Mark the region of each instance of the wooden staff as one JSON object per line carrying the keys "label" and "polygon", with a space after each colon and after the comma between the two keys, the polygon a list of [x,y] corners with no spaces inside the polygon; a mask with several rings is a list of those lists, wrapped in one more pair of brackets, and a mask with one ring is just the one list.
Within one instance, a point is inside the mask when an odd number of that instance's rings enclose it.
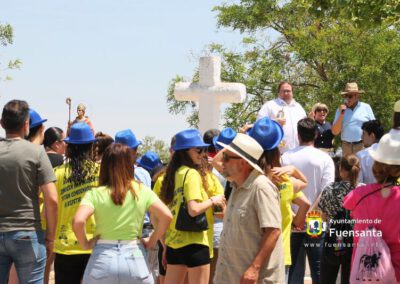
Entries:
{"label": "wooden staff", "polygon": [[66,99],[66,104],[68,104],[69,111],[68,122],[67,134],[69,134],[70,127],[71,121],[71,99],[72,98],[68,97]]}

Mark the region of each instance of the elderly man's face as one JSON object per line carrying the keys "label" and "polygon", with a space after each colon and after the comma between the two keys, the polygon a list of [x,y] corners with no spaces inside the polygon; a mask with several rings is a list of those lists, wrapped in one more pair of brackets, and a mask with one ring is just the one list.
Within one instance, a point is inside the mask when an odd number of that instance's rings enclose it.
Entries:
{"label": "elderly man's face", "polygon": [[348,107],[352,107],[354,106],[358,103],[360,94],[358,93],[348,93],[344,95],[343,94],[343,98],[346,100],[346,104]]}
{"label": "elderly man's face", "polygon": [[228,150],[227,150],[225,151],[224,151],[222,156],[223,168],[223,175],[230,181],[235,181],[235,177],[240,173],[243,167],[241,162],[242,158]]}
{"label": "elderly man's face", "polygon": [[291,102],[293,98],[292,87],[290,84],[286,83],[285,83],[283,84],[282,84],[279,90],[279,98],[280,98],[286,102],[286,103],[290,103]]}

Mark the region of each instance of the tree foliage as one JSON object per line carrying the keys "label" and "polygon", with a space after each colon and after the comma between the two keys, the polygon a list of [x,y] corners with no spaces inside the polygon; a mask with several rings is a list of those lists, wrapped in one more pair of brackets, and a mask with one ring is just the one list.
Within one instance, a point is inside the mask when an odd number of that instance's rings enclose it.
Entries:
{"label": "tree foliage", "polygon": [[[366,91],[361,100],[370,103],[376,116],[388,128],[390,124],[392,107],[398,93],[400,73],[400,37],[398,32],[393,26],[384,23],[377,25],[358,25],[350,18],[337,16],[333,13],[317,14],[310,9],[312,3],[303,0],[283,1],[261,0],[243,0],[236,4],[228,3],[215,7],[219,27],[226,27],[238,30],[243,34],[244,51],[231,51],[218,44],[211,44],[208,48],[209,52],[222,57],[222,81],[240,82],[246,85],[248,94],[246,101],[241,104],[233,104],[225,110],[226,125],[237,128],[247,122],[253,122],[258,111],[264,102],[276,97],[276,88],[279,82],[284,79],[293,83],[295,97],[307,111],[318,101],[326,103],[332,111],[328,119],[333,120],[334,112],[341,100],[340,92],[348,81],[356,80],[361,88]],[[196,104],[180,103],[177,109],[170,86],[168,97],[170,110],[196,110]],[[267,34],[273,35],[268,39]]]}
{"label": "tree foliage", "polygon": [[150,150],[156,152],[160,158],[163,163],[164,163],[168,162],[169,158],[169,145],[167,145],[164,141],[155,139],[155,137],[151,136],[147,136],[143,139],[142,144],[139,148],[139,155],[143,155],[145,153]]}
{"label": "tree foliage", "polygon": [[[13,31],[12,26],[8,24],[4,24],[4,25],[0,24],[0,45],[4,47],[5,47],[13,43]],[[15,59],[17,60],[10,60],[5,64],[3,64],[0,60],[0,81],[5,80],[10,80],[11,78],[10,76],[6,75],[5,74],[3,78],[1,74],[7,70],[14,69],[19,69],[22,63],[19,59]]]}
{"label": "tree foliage", "polygon": [[331,16],[336,17],[343,17],[351,20],[355,23],[361,25],[371,25],[390,24],[397,25],[400,21],[400,1],[396,0],[376,0],[372,1],[366,0],[311,0],[309,2],[311,11],[318,15],[325,13],[327,13]]}

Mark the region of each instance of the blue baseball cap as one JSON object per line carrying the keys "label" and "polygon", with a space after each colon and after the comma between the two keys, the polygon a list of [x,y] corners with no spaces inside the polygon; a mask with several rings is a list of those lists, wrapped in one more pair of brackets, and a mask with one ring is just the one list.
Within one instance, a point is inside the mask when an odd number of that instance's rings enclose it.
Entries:
{"label": "blue baseball cap", "polygon": [[187,129],[176,134],[175,136],[176,138],[176,142],[173,148],[174,151],[187,149],[199,147],[207,147],[211,144],[208,144],[204,143],[200,133],[197,129]]}
{"label": "blue baseball cap", "polygon": [[120,143],[126,145],[131,148],[134,149],[136,149],[141,143],[141,142],[137,140],[135,134],[129,129],[125,129],[127,130],[122,130],[116,133],[115,138],[115,143]]}
{"label": "blue baseball cap", "polygon": [[42,119],[40,115],[34,110],[33,109],[29,109],[29,127],[30,129],[42,124],[48,120],[46,119]]}
{"label": "blue baseball cap", "polygon": [[223,147],[216,143],[219,142],[220,142],[227,145],[231,143],[236,136],[237,135],[236,131],[229,127],[222,130],[219,135],[213,138],[213,143],[220,151]]}
{"label": "blue baseball cap", "polygon": [[65,138],[64,141],[69,144],[88,144],[93,142],[97,139],[94,136],[94,135],[92,130],[88,124],[83,122],[80,122],[73,124],[70,129],[70,132],[69,137]]}
{"label": "blue baseball cap", "polygon": [[151,151],[147,151],[146,153],[137,160],[138,165],[144,168],[149,171],[151,171],[156,167],[162,165],[161,161],[159,157],[156,152]]}
{"label": "blue baseball cap", "polygon": [[251,129],[247,130],[247,134],[253,138],[262,146],[264,150],[271,150],[278,147],[284,135],[283,130],[279,123],[266,117],[256,121],[256,122]]}

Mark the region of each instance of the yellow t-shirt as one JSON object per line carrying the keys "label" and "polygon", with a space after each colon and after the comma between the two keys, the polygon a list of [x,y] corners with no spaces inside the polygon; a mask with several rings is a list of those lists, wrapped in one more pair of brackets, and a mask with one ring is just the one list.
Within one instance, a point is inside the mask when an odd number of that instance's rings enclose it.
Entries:
{"label": "yellow t-shirt", "polygon": [[280,204],[282,219],[282,235],[284,251],[284,261],[285,265],[291,265],[291,253],[290,244],[291,226],[293,219],[291,205],[291,201],[304,194],[302,192],[294,193],[293,183],[288,175],[283,175],[280,177],[284,180],[277,185],[280,193]]}
{"label": "yellow t-shirt", "polygon": [[[187,202],[193,200],[200,202],[206,201],[209,197],[202,185],[201,177],[197,170],[182,165],[175,173],[175,183],[174,196],[172,202],[167,205],[171,211],[173,219],[166,233],[166,237],[165,242],[167,246],[175,249],[194,244],[199,244],[212,247],[212,234],[210,240],[208,231],[214,226],[209,216],[213,217],[211,208],[206,211],[211,211],[211,212],[206,214],[209,229],[207,231],[199,232],[189,232],[179,231],[175,229],[177,217],[182,199],[183,194]],[[154,186],[154,191],[159,197],[160,195],[162,182],[165,176],[163,175],[158,178]],[[186,173],[187,171],[184,187],[183,182]]]}
{"label": "yellow t-shirt", "polygon": [[40,211],[41,225],[43,231],[46,231],[47,226],[46,221],[44,207],[44,196],[42,191],[40,191],[39,196],[39,207]]}
{"label": "yellow t-shirt", "polygon": [[[55,168],[56,179],[56,184],[58,195],[58,221],[57,226],[54,252],[56,253],[68,255],[81,254],[90,254],[92,250],[83,250],[79,244],[72,229],[72,221],[83,197],[87,191],[98,185],[99,171],[99,164],[95,164],[95,174],[89,177],[85,183],[76,187],[74,187],[71,183],[65,182],[64,177],[71,175],[71,168],[65,164]],[[94,217],[93,216],[87,221],[86,228],[86,234],[88,239],[92,239],[95,229]]]}

